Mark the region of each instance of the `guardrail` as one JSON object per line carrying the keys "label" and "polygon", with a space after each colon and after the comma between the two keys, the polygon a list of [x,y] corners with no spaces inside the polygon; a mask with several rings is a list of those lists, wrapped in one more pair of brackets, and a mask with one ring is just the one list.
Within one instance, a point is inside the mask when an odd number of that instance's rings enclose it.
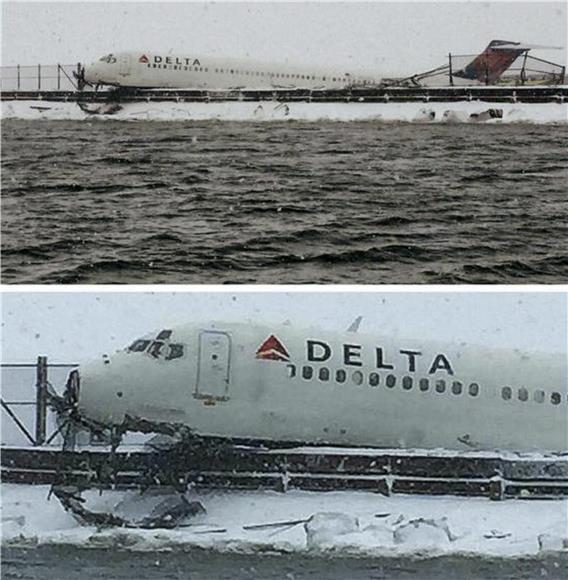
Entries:
{"label": "guardrail", "polygon": [[5,66],[0,67],[0,89],[3,91],[75,91],[80,89],[76,75],[80,74],[82,65],[78,63],[65,65],[60,64],[52,65],[44,65],[40,64],[29,66],[25,65]]}
{"label": "guardrail", "polygon": [[[12,425],[21,433],[32,446],[37,447],[51,444],[59,434],[59,428],[54,427],[52,432],[48,434],[48,389],[53,387],[49,381],[49,370],[57,368],[68,369],[76,368],[79,364],[69,363],[48,363],[47,357],[38,355],[36,363],[2,363],[0,367],[3,371],[9,369],[29,369],[35,371],[34,399],[13,400],[5,399],[6,386],[5,383],[0,398],[0,405],[10,420]],[[20,409],[32,407],[34,411],[33,420],[22,418],[19,414]]]}

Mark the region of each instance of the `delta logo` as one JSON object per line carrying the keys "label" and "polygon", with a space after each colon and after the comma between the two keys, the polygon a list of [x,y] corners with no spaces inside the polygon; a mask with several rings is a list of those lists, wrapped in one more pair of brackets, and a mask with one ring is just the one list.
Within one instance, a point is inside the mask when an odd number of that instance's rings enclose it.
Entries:
{"label": "delta logo", "polygon": [[270,335],[259,347],[256,352],[256,358],[262,360],[271,360],[289,362],[290,356],[286,348],[278,338],[274,335]]}
{"label": "delta logo", "polygon": [[149,61],[148,57],[144,54],[139,59],[139,63],[148,64],[149,62]]}

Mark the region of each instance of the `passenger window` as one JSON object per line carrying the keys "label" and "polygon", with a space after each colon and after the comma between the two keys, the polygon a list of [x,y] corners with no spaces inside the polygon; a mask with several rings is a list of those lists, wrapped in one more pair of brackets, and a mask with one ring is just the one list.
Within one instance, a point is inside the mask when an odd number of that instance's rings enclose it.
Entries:
{"label": "passenger window", "polygon": [[380,381],[379,374],[375,372],[371,372],[369,376],[369,385],[375,387],[379,385],[379,379]]}
{"label": "passenger window", "polygon": [[561,400],[561,396],[560,393],[556,392],[552,392],[551,395],[551,402],[552,404],[556,405],[560,404]]}
{"label": "passenger window", "polygon": [[452,384],[452,393],[455,395],[461,395],[463,390],[463,386],[461,382],[459,381],[454,381]]}
{"label": "passenger window", "polygon": [[543,403],[545,398],[545,394],[544,391],[540,390],[536,390],[538,391],[535,391],[533,397],[535,402],[539,403]]}
{"label": "passenger window", "polygon": [[386,378],[386,386],[389,388],[394,388],[396,384],[396,376],[394,375],[389,374]]}
{"label": "passenger window", "polygon": [[361,371],[354,371],[352,375],[352,379],[355,384],[358,385],[362,385],[363,381],[363,375]]}
{"label": "passenger window", "polygon": [[165,343],[157,341],[153,341],[148,350],[148,353],[155,358],[157,358],[160,356],[161,350]]}
{"label": "passenger window", "polygon": [[520,388],[518,392],[518,396],[519,400],[524,402],[528,401],[528,390],[525,388]]}
{"label": "passenger window", "polygon": [[171,360],[179,358],[181,358],[184,353],[183,346],[184,345],[175,343],[169,345],[169,351],[167,355],[166,356],[166,360]]}
{"label": "passenger window", "polygon": [[296,376],[296,366],[293,364],[289,364],[287,365],[287,369],[288,377],[291,378],[292,378]]}
{"label": "passenger window", "polygon": [[304,366],[302,369],[302,377],[307,380],[310,380],[313,376],[313,368],[310,366]]}
{"label": "passenger window", "polygon": [[419,387],[421,391],[428,391],[429,389],[429,379],[425,378],[421,378],[419,382]]}
{"label": "passenger window", "polygon": [[440,393],[444,393],[446,389],[446,385],[445,380],[441,379],[438,379],[435,384],[435,388],[436,392]]}
{"label": "passenger window", "polygon": [[512,389],[509,387],[503,387],[502,390],[502,398],[505,400],[510,400],[512,397]]}
{"label": "passenger window", "polygon": [[340,369],[336,371],[336,382],[340,383],[344,383],[346,380],[346,371],[342,369]]}
{"label": "passenger window", "polygon": [[128,351],[135,352],[143,352],[147,348],[150,343],[150,340],[136,340],[133,344],[128,347]]}
{"label": "passenger window", "polygon": [[163,330],[157,335],[156,340],[166,340],[170,338],[172,333],[172,331],[170,330]]}
{"label": "passenger window", "polygon": [[478,396],[479,392],[479,385],[476,383],[471,383],[469,386],[469,395],[473,397],[474,397]]}
{"label": "passenger window", "polygon": [[328,381],[330,376],[330,372],[328,368],[324,367],[323,367],[319,369],[319,380],[322,381]]}
{"label": "passenger window", "polygon": [[402,386],[404,390],[408,390],[412,389],[413,383],[412,377],[406,376],[405,376],[402,381]]}

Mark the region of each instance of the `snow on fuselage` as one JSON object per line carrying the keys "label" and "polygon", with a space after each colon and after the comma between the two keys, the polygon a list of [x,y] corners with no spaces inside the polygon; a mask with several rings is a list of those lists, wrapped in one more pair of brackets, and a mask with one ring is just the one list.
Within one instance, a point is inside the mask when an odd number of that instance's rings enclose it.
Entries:
{"label": "snow on fuselage", "polygon": [[568,445],[566,362],[562,354],[530,353],[513,350],[497,350],[465,344],[438,344],[427,341],[372,337],[351,333],[337,335],[317,329],[299,330],[290,327],[216,323],[211,325],[189,325],[136,340],[129,348],[99,362],[91,363],[80,369],[79,410],[86,416],[107,425],[120,425],[127,416],[157,424],[186,425],[200,435],[291,442],[378,447],[472,449],[497,449],[521,451],[567,451]]}
{"label": "snow on fuselage", "polygon": [[371,85],[380,83],[381,79],[372,74],[352,73],[341,70],[324,70],[317,67],[297,66],[282,64],[275,64],[233,59],[133,52],[123,52],[107,55],[85,68],[85,81],[94,84],[103,84],[124,87],[151,88],[189,88],[218,90],[229,89],[291,89],[295,88],[318,89],[342,88],[352,84]]}

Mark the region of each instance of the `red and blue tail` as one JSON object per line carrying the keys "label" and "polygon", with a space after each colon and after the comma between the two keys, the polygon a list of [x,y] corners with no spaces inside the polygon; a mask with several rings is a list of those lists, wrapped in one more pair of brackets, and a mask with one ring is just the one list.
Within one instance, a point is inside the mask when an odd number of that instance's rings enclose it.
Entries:
{"label": "red and blue tail", "polygon": [[484,51],[462,69],[455,72],[453,72],[453,76],[472,80],[477,80],[486,84],[491,84],[495,83],[520,55],[528,51],[531,47],[524,46],[520,43],[500,40],[492,40]]}

